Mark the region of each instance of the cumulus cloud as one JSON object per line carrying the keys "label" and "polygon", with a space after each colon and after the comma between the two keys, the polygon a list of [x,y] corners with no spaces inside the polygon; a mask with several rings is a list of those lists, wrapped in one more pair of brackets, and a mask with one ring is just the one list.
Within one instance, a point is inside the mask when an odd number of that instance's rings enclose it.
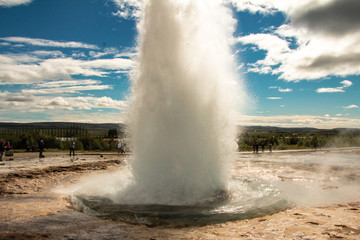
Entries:
{"label": "cumulus cloud", "polygon": [[[360,1],[356,0],[262,0],[225,0],[224,2],[233,6],[236,11],[247,11],[254,14],[258,13],[268,15],[280,12],[286,15],[288,21],[277,29],[273,28],[269,34],[269,29],[259,33],[255,33],[238,37],[237,41],[244,45],[255,45],[257,50],[263,50],[267,52],[265,58],[247,65],[247,71],[263,74],[273,74],[287,81],[299,81],[325,78],[329,76],[343,76],[360,74],[360,25]],[[132,15],[137,16],[143,1],[139,0],[113,0],[120,9],[117,15],[127,18]]]}
{"label": "cumulus cloud", "polygon": [[283,56],[284,53],[287,53],[291,51],[289,47],[289,43],[285,40],[275,35],[271,34],[250,34],[250,35],[239,37],[235,40],[243,44],[252,44],[256,45],[259,49],[267,51],[267,54],[265,59],[257,62],[258,65],[265,65],[270,66],[279,64],[283,60],[278,56]]}
{"label": "cumulus cloud", "polygon": [[84,43],[71,41],[69,42],[52,41],[52,40],[34,38],[18,37],[3,37],[5,38],[0,38],[0,40],[8,42],[17,43],[29,44],[32,45],[46,47],[50,47],[71,48],[80,48],[93,49],[97,49],[99,48],[95,45],[88,44]]}
{"label": "cumulus cloud", "polygon": [[[248,71],[251,71],[266,74],[270,73],[278,75],[280,79],[291,81],[310,80],[324,78],[330,76],[343,76],[360,74],[359,66],[360,62],[360,18],[358,13],[360,9],[360,2],[356,0],[306,0],[302,1],[290,0],[250,0],[248,1],[230,0],[239,10],[267,14],[275,12],[283,12],[287,17],[289,22],[276,29],[271,33],[258,33],[240,37],[237,39],[239,43],[256,45],[258,49],[267,51],[266,58],[248,66]],[[290,49],[285,47],[294,40],[297,46]],[[272,43],[279,45],[274,48]]]}
{"label": "cumulus cloud", "polygon": [[10,7],[26,4],[28,4],[32,2],[32,0],[0,0],[0,7]]}
{"label": "cumulus cloud", "polygon": [[334,88],[320,88],[315,91],[318,93],[330,93],[341,92],[345,92],[345,88],[350,87],[352,84],[352,82],[348,80],[343,80],[345,81],[340,82],[343,86],[338,87]]}
{"label": "cumulus cloud", "polygon": [[336,37],[340,37],[347,34],[351,34],[355,31],[359,31],[360,25],[360,17],[359,13],[360,7],[360,1],[356,0],[336,0],[332,1],[325,1],[325,4],[317,0],[318,4],[313,4],[308,7],[302,8],[292,14],[292,24],[296,27],[302,27],[314,33],[319,33]]}

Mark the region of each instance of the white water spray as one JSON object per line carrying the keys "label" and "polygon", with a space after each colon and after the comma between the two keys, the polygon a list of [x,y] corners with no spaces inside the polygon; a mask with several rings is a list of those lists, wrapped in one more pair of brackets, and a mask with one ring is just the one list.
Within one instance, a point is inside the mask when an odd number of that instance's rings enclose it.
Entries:
{"label": "white water spray", "polygon": [[127,124],[131,136],[134,156],[131,162],[134,183],[124,192],[118,194],[116,201],[143,204],[189,205],[211,200],[219,193],[227,190],[229,162],[233,159],[236,148],[235,139],[236,132],[233,115],[235,94],[238,94],[233,56],[231,52],[232,36],[236,22],[232,17],[231,10],[227,8],[219,1],[198,0],[194,1],[174,0],[150,0],[145,3],[143,17],[139,23],[139,46],[138,67],[132,83],[133,100]]}

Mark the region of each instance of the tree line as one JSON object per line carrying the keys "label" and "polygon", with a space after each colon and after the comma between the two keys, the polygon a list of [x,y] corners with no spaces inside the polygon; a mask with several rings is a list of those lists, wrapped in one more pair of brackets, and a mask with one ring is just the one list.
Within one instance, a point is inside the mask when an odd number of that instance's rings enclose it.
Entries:
{"label": "tree line", "polygon": [[273,149],[281,150],[294,149],[317,149],[325,147],[360,147],[360,129],[333,129],[329,130],[313,129],[288,129],[270,130],[244,129],[239,133],[238,140],[238,151],[251,151],[255,144],[263,146],[268,149],[271,143]]}
{"label": "tree line", "polygon": [[0,139],[3,143],[10,142],[12,149],[20,149],[28,151],[37,151],[40,140],[45,141],[45,148],[63,150],[69,149],[69,142],[74,139],[75,143],[75,150],[102,151],[113,151],[117,149],[117,140],[125,141],[125,132],[121,129],[109,129],[106,131],[102,130],[90,131],[80,125],[74,124],[70,124],[65,127],[36,128],[32,127],[15,128],[4,128],[0,129]]}
{"label": "tree line", "polygon": [[[62,150],[69,149],[69,141],[74,140],[75,142],[76,150],[97,151],[115,151],[117,147],[117,141],[120,140],[126,146],[126,137],[124,131],[124,127],[105,129],[86,129],[82,124],[70,123],[60,127],[50,126],[52,127],[26,126],[13,128],[9,127],[4,127],[0,128],[0,141],[4,142],[9,141],[13,149],[26,149],[30,151],[37,151],[40,140],[44,140],[45,144],[45,148]],[[271,143],[273,150],[300,149],[306,149],[328,147],[360,147],[360,129],[332,129],[328,130],[316,129],[295,129],[273,128],[244,128],[239,130],[238,138],[237,142],[239,151],[252,151],[254,144],[263,145],[267,150]]]}

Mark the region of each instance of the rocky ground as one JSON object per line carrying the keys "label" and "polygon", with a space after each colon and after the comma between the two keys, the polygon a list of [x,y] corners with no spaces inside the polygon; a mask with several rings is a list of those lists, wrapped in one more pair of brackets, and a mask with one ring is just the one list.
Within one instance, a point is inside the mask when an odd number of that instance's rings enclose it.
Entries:
{"label": "rocky ground", "polygon": [[[312,206],[297,207],[266,216],[257,218],[203,226],[175,228],[171,227],[150,227],[106,220],[75,211],[70,206],[68,196],[59,194],[53,191],[54,189],[76,183],[80,177],[94,172],[100,173],[118,168],[127,167],[125,155],[107,154],[78,155],[71,160],[65,153],[48,153],[45,159],[39,159],[35,153],[21,153],[11,158],[6,158],[0,164],[0,239],[360,239],[360,192],[354,192],[356,198],[348,201]],[[290,178],[295,175],[304,176],[315,171],[308,165],[291,165],[271,163],[271,169],[283,169],[279,172],[275,171],[268,175],[269,162],[257,160],[253,161],[253,156],[248,154],[239,165],[243,169],[247,167],[247,173],[258,172],[267,173],[266,177]],[[357,166],[351,166],[353,178],[355,182],[359,179]],[[277,153],[281,157],[283,153]]]}

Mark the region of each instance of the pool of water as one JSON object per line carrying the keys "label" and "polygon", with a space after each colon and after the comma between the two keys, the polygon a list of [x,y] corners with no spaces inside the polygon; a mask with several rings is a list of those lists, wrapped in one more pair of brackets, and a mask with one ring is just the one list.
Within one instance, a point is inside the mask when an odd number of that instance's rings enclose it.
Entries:
{"label": "pool of water", "polygon": [[221,191],[215,193],[213,197],[201,203],[194,205],[177,206],[177,205],[138,204],[134,205],[117,203],[112,201],[111,199],[97,196],[73,195],[71,201],[74,208],[89,214],[104,218],[138,224],[144,224],[150,226],[166,225],[175,226],[196,226],[250,218],[261,216],[283,210],[290,207],[290,203],[284,199],[280,192],[273,186],[262,180],[255,178],[234,177],[230,182],[229,190],[227,192]]}

